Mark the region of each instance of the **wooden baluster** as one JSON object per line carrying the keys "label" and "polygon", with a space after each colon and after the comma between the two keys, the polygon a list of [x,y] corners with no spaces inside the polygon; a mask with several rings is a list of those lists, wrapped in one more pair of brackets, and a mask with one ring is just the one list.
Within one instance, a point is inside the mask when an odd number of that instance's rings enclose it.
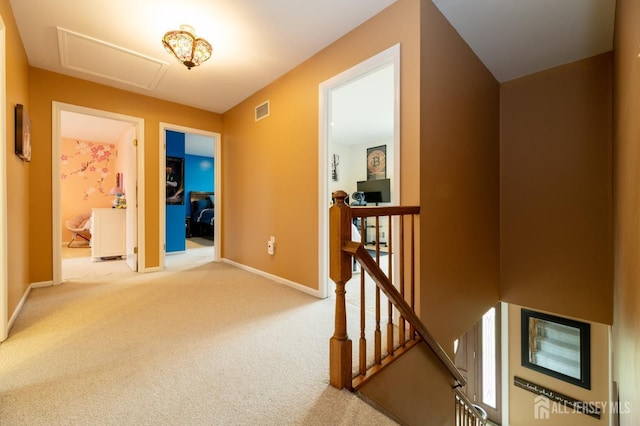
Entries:
{"label": "wooden baluster", "polygon": [[[381,364],[382,356],[381,327],[380,329],[381,316],[380,309],[381,311],[380,297],[381,291],[377,285],[375,291],[375,322],[374,345],[374,357],[376,366]],[[379,217],[375,216],[375,228],[376,250],[376,263],[380,265],[379,244]]]}
{"label": "wooden baluster", "polygon": [[[415,215],[411,215],[411,239],[410,243],[411,253],[410,262],[411,260],[410,281],[410,304],[411,308],[415,313]],[[412,324],[410,327],[410,332],[411,340],[415,339],[415,328]]]}
{"label": "wooden baluster", "polygon": [[374,337],[374,359],[376,365],[380,365],[382,360],[381,347],[382,345],[381,340],[380,315],[380,290],[376,285],[375,298],[375,314],[376,316],[375,321],[376,323]]}
{"label": "wooden baluster", "polygon": [[[367,366],[366,353],[367,355],[366,338],[366,298],[365,277],[365,273],[361,267],[360,272],[360,321],[361,325],[359,347],[359,373],[364,376],[366,374]],[[364,246],[366,240],[366,228],[364,225],[364,217],[360,217],[361,230],[360,241]]]}
{"label": "wooden baluster", "polygon": [[335,203],[330,209],[330,239],[329,243],[330,265],[330,277],[336,284],[336,291],[335,325],[334,334],[330,340],[330,384],[339,389],[345,388],[352,389],[351,373],[352,365],[352,343],[347,334],[346,302],[345,297],[346,291],[345,287],[352,275],[352,257],[342,250],[345,241],[351,241],[351,208],[344,202],[347,195],[343,190],[332,193]]}
{"label": "wooden baluster", "polygon": [[387,334],[387,351],[388,355],[394,355],[394,337],[393,314],[393,305],[389,300],[388,305],[388,311]]}
{"label": "wooden baluster", "polygon": [[468,426],[468,420],[467,416],[468,412],[465,404],[464,406],[463,404],[463,415],[462,422],[464,426]]}
{"label": "wooden baluster", "polygon": [[[359,373],[364,376],[367,370],[366,359],[367,348],[366,347],[366,296],[365,277],[365,273],[361,267],[360,280],[360,316],[361,330],[359,345]],[[361,241],[363,244],[364,233],[361,237]]]}
{"label": "wooden baluster", "polygon": [[[399,257],[400,267],[400,278],[399,289],[403,300],[405,300],[405,252],[405,228],[404,224],[405,222],[405,218],[403,214],[399,219],[400,223],[400,231],[399,229],[400,237]],[[404,347],[406,342],[405,331],[406,326],[404,317],[400,314],[399,321],[399,341],[401,346]]]}
{"label": "wooden baluster", "polygon": [[[393,313],[393,304],[388,300],[388,313],[387,336],[387,351],[389,355],[394,355],[394,336]],[[387,243],[387,250],[388,272],[388,276],[391,282],[393,280],[392,257],[392,235],[393,237],[392,228],[392,217],[391,215],[388,216]]]}
{"label": "wooden baluster", "polygon": [[380,264],[380,229],[379,216],[375,216],[375,248],[376,262],[379,266]]}

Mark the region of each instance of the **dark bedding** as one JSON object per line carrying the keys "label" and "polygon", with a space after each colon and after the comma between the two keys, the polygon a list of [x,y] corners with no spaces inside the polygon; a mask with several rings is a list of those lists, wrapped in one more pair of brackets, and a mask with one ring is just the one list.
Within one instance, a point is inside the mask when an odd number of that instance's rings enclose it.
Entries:
{"label": "dark bedding", "polygon": [[211,239],[214,237],[214,219],[215,215],[214,192],[191,191],[190,195],[191,207],[191,214],[190,218],[191,222],[191,236],[199,236]]}

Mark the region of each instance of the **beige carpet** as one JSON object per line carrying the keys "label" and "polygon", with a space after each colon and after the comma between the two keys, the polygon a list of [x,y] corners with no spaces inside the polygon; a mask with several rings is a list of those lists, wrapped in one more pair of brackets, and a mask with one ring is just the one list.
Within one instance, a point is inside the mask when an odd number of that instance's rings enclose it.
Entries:
{"label": "beige carpet", "polygon": [[[57,286],[33,290],[6,341],[0,345],[0,425],[375,425],[396,424],[351,393],[328,386],[328,341],[333,332],[333,299],[320,300],[227,264],[202,260],[194,266],[193,259],[185,260],[186,255],[167,256],[166,271],[140,275],[115,266],[109,275],[92,274]],[[93,263],[112,265],[123,261]]]}
{"label": "beige carpet", "polygon": [[[91,259],[91,249],[90,245],[69,248],[65,243],[61,250],[62,266],[62,280],[66,282],[75,281],[93,280],[99,278],[115,277],[119,274],[126,273],[130,271],[124,259],[96,260]],[[165,263],[167,268],[183,266],[196,266],[213,260],[213,241],[203,238],[195,237],[186,240],[186,251],[169,254],[165,257]]]}

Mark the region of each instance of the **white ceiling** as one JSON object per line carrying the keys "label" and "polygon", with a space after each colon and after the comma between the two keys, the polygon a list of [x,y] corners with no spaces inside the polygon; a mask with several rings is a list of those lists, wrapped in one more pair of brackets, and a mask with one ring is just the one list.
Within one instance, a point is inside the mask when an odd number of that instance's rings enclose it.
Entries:
{"label": "white ceiling", "polygon": [[[40,0],[10,0],[30,65],[52,71],[73,76],[219,113],[223,113],[382,10],[395,0],[179,0],[66,0],[62,1]],[[57,31],[58,27],[169,65],[155,88],[151,90],[61,66]],[[212,58],[199,67],[189,70],[168,54],[160,42],[165,32],[178,29],[182,23],[194,26],[197,36],[207,39],[213,46]],[[94,57],[83,50],[82,54],[89,68],[115,74],[119,80],[126,71],[114,66],[113,56],[102,51]],[[141,63],[126,60],[123,55],[116,55],[116,60],[129,64]],[[135,74],[137,69],[129,69],[130,74]]]}
{"label": "white ceiling", "polygon": [[[145,95],[176,102],[214,112],[223,113],[394,2],[389,0],[167,0],[10,0],[30,65]],[[612,46],[615,0],[432,0],[496,78],[501,82],[611,50]],[[212,59],[189,71],[166,53],[160,41],[166,31],[178,29],[181,24],[193,25],[197,35],[210,41],[214,48]],[[89,38],[73,38],[62,58],[71,63],[71,67],[63,67],[58,42],[58,27]],[[92,55],[85,50],[87,41],[100,45],[100,54]],[[124,81],[145,82],[133,85]],[[79,70],[84,67],[92,73]]]}
{"label": "white ceiling", "polygon": [[61,136],[65,138],[103,143],[113,144],[119,141],[132,126],[130,123],[67,111],[61,111]]}
{"label": "white ceiling", "polygon": [[187,133],[185,136],[185,153],[188,154],[214,158],[214,141],[212,137],[202,135],[192,134]]}
{"label": "white ceiling", "polygon": [[393,140],[394,122],[394,66],[391,64],[331,91],[331,119],[330,138],[333,143],[350,145],[369,144],[383,144]]}

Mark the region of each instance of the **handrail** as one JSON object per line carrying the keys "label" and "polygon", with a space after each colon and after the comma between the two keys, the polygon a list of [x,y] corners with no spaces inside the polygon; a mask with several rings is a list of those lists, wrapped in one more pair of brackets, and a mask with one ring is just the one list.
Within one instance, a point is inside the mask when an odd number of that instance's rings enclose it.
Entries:
{"label": "handrail", "polygon": [[[474,426],[477,425],[481,426],[487,424],[486,412],[484,415],[478,409],[475,404],[473,404],[463,391],[459,388],[455,389],[456,396],[462,403],[463,408],[471,413],[472,417],[471,419],[465,417],[464,419],[457,418],[457,424],[462,424],[460,425],[466,426],[470,424]],[[461,416],[459,412],[457,412],[457,416]],[[471,423],[467,420],[476,421]]]}
{"label": "handrail", "polygon": [[416,214],[420,213],[420,206],[395,206],[373,207],[367,207],[353,206],[349,208],[353,211],[352,215],[358,217],[366,217],[398,215]]}
{"label": "handrail", "polygon": [[330,210],[330,277],[336,284],[336,325],[334,335],[331,340],[331,384],[339,388],[353,388],[348,375],[347,361],[351,358],[351,342],[346,331],[345,285],[352,277],[352,260],[354,256],[380,289],[398,310],[403,318],[407,320],[412,329],[422,338],[455,381],[454,388],[464,386],[467,382],[447,354],[432,336],[414,311],[413,307],[409,305],[369,254],[363,245],[364,239],[359,243],[351,241],[352,217],[374,217],[413,214],[419,214],[420,206],[362,207],[350,207],[344,203],[347,196],[345,191],[337,191],[332,194],[335,201],[334,205]]}
{"label": "handrail", "polygon": [[[457,426],[480,426],[486,424],[486,420],[476,406],[471,403],[461,389],[467,382],[452,360],[428,330],[415,312],[415,244],[416,226],[415,219],[420,213],[420,206],[350,207],[345,202],[347,195],[343,190],[332,193],[335,202],[329,211],[330,225],[329,251],[330,255],[329,275],[335,284],[336,304],[334,333],[330,340],[330,384],[339,389],[356,390],[380,371],[406,353],[414,346],[423,341],[455,382],[451,384],[455,395],[455,416]],[[354,259],[360,266],[360,286],[353,289],[360,299],[360,316],[358,348],[358,365],[352,362],[352,342],[347,333],[347,310],[346,287],[351,282],[353,271],[357,271]],[[367,366],[371,359],[367,357],[369,346],[367,332],[369,320],[372,324],[373,346],[373,365]],[[380,237],[385,238],[384,232],[380,233],[380,218],[389,223],[385,243],[380,243]],[[352,241],[353,225],[360,226],[360,242]],[[387,311],[384,318],[381,314],[381,303],[384,296],[387,300]],[[371,227],[375,232],[374,242],[367,242],[368,231]],[[386,353],[383,357],[381,347],[386,333]],[[375,225],[367,226],[367,218],[375,218]],[[371,244],[375,244],[375,260],[370,254]],[[387,262],[381,263],[381,255],[388,255]],[[399,278],[399,283],[392,283],[390,276]],[[400,270],[394,275],[394,263]],[[381,326],[381,321],[386,321],[386,328]],[[380,245],[387,245],[382,251]],[[397,250],[394,244],[399,244]]]}
{"label": "handrail", "polygon": [[425,342],[450,374],[456,381],[454,388],[465,386],[466,381],[453,362],[431,334],[419,318],[403,298],[396,288],[392,285],[388,278],[369,254],[362,244],[351,241],[347,241],[343,246],[343,251],[355,257],[360,263],[362,267],[370,276],[387,297],[399,311],[403,317],[411,324],[419,335]]}

